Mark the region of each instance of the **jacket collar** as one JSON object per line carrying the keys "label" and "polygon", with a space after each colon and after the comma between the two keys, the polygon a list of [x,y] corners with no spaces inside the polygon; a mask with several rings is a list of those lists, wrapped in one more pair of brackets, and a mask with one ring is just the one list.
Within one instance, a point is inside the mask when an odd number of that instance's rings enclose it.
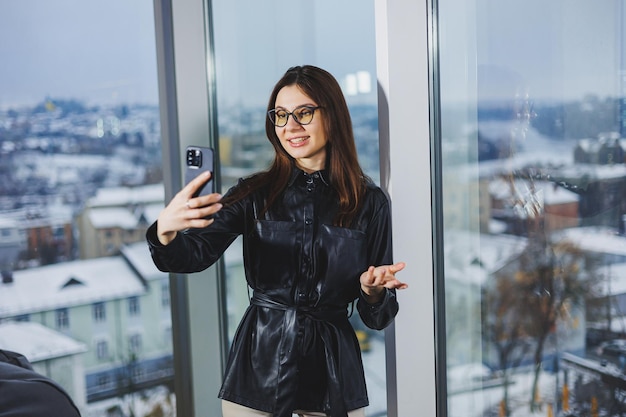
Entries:
{"label": "jacket collar", "polygon": [[288,183],[288,186],[292,186],[296,180],[296,179],[301,178],[310,178],[308,177],[319,178],[326,186],[330,186],[329,174],[326,169],[314,172],[309,174],[300,169],[301,168],[294,167],[292,171],[291,177]]}

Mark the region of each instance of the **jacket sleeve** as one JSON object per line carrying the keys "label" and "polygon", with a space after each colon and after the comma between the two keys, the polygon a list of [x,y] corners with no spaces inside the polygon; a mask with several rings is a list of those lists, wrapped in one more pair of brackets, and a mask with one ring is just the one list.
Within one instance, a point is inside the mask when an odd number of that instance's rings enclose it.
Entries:
{"label": "jacket sleeve", "polygon": [[374,304],[370,304],[365,301],[362,292],[357,303],[357,309],[363,322],[368,327],[377,330],[381,330],[387,327],[394,319],[399,309],[399,305],[396,298],[395,290],[386,289],[383,300]]}
{"label": "jacket sleeve", "polygon": [[244,226],[244,202],[240,201],[224,207],[214,215],[214,222],[206,228],[196,229],[189,229],[178,233],[176,237],[167,245],[162,245],[158,239],[156,231],[157,222],[153,223],[146,232],[146,238],[153,261],[160,271],[178,273],[190,273],[202,271],[214,264],[224,252],[242,231]]}
{"label": "jacket sleeve", "polygon": [[[368,259],[369,265],[377,266],[389,264],[393,264],[392,253],[392,243],[390,209],[389,201],[381,190],[377,189],[375,193],[376,202],[374,205],[375,209],[367,229],[368,249]],[[379,302],[374,304],[370,304],[365,300],[364,295],[361,290],[357,304],[357,309],[363,322],[367,327],[378,330],[384,329],[393,321],[399,309],[395,290],[386,289],[383,299]]]}

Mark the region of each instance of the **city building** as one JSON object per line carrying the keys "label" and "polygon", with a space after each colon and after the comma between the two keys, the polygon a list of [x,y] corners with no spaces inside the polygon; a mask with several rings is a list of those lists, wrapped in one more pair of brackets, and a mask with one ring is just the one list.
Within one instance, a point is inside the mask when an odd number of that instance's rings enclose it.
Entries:
{"label": "city building", "polygon": [[[501,177],[489,182],[490,208],[492,218],[506,225],[504,230],[508,233],[518,235],[527,235],[527,218],[533,214],[542,219],[544,230],[548,233],[565,228],[575,227],[579,225],[580,220],[579,207],[579,196],[575,193],[564,188],[554,183],[513,178],[506,179]],[[523,206],[526,201],[530,201],[530,205]],[[537,208],[530,208],[534,204]]]}
{"label": "city building", "polygon": [[15,267],[20,255],[26,250],[27,244],[26,236],[18,226],[17,220],[3,216],[0,220],[0,236],[2,236],[2,240],[0,243],[0,266],[4,272],[9,272]]}
{"label": "city building", "polygon": [[[162,385],[171,386],[173,370],[172,357],[170,302],[168,276],[155,268],[144,241],[137,244],[124,246],[118,256],[72,261],[16,271],[0,285],[0,322],[3,329],[20,330],[27,338],[16,338],[7,343],[6,335],[0,338],[3,347],[11,348],[23,354],[35,364],[47,358],[36,347],[51,346],[52,339],[69,344],[68,353],[62,352],[50,356],[61,370],[76,363],[81,364],[64,378],[56,368],[39,365],[45,375],[55,379],[69,391],[75,393],[84,406],[88,403],[109,398],[127,395],[137,389]],[[67,364],[63,365],[58,357],[66,357]],[[34,327],[38,332],[27,332]],[[56,335],[53,339],[47,333]]]}
{"label": "city building", "polygon": [[585,164],[588,163],[605,165],[620,164],[626,163],[626,139],[620,137],[619,132],[613,132],[608,134],[604,134],[595,140],[591,139],[580,140],[574,150],[574,162]]}
{"label": "city building", "polygon": [[94,197],[88,199],[77,221],[79,228],[79,238],[80,258],[85,259],[116,255],[124,245],[144,241],[147,228],[157,217],[164,204],[163,185],[159,184],[133,187],[116,187],[99,189]]}

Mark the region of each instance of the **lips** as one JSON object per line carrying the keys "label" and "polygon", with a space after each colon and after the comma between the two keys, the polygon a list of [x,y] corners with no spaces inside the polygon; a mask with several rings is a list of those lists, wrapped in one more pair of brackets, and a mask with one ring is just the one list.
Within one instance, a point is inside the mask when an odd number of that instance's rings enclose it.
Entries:
{"label": "lips", "polygon": [[293,146],[300,146],[304,144],[309,138],[308,136],[306,137],[298,137],[290,139],[287,141]]}

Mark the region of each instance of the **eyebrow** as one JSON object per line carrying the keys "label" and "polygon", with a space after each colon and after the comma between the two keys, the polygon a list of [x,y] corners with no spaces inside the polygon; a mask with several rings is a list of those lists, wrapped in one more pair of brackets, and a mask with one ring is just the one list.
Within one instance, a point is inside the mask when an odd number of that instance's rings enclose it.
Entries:
{"label": "eyebrow", "polygon": [[[317,104],[309,103],[305,104],[302,104],[297,106],[293,108],[290,112],[292,112],[297,109],[303,107],[319,107]],[[289,111],[286,107],[282,106],[276,106],[275,109],[280,109]]]}

